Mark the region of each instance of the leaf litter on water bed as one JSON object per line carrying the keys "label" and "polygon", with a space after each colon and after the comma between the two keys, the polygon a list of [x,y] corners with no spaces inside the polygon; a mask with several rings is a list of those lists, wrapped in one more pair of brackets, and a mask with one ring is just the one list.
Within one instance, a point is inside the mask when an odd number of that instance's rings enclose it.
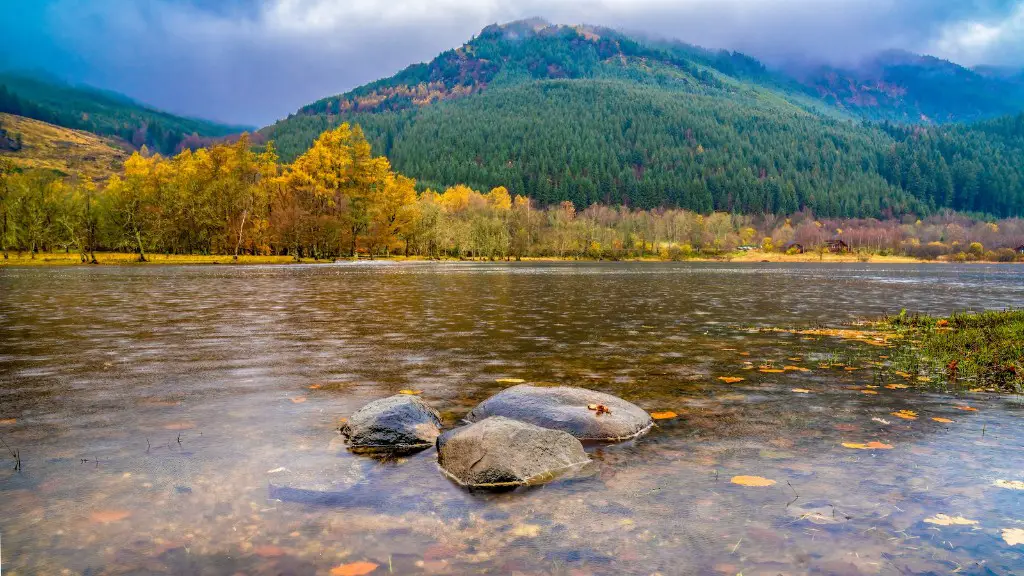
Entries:
{"label": "leaf litter on water bed", "polygon": [[873,449],[888,450],[894,447],[891,445],[876,441],[866,443],[854,443],[850,442],[842,443],[842,446],[852,449],[870,450]]}
{"label": "leaf litter on water bed", "polygon": [[952,526],[956,525],[973,526],[978,525],[978,521],[965,518],[961,516],[951,516],[939,513],[934,516],[924,519],[924,522],[941,526]]}
{"label": "leaf litter on water bed", "polygon": [[765,487],[774,485],[777,481],[758,476],[739,475],[731,478],[730,482],[738,485],[752,487]]}

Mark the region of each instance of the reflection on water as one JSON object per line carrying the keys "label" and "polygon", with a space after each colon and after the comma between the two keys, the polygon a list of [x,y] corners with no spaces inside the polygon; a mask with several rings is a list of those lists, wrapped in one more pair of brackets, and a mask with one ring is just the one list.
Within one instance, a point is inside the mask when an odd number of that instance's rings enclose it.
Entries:
{"label": "reflection on water", "polygon": [[[1024,271],[1020,267],[610,264],[411,264],[394,266],[0,269],[0,438],[23,455],[22,473],[9,458],[0,463],[0,530],[5,573],[174,574],[328,574],[333,566],[373,563],[379,573],[666,574],[1011,574],[1024,572],[1024,546],[1009,546],[1001,531],[1024,528],[1024,493],[995,484],[995,480],[1024,480],[1024,411],[1018,399],[971,394],[956,397],[883,387],[871,366],[820,368],[832,352],[857,343],[746,330],[750,327],[831,325],[906,308],[931,314],[1024,303]],[[645,408],[679,413],[637,442],[589,448],[596,467],[545,487],[504,494],[467,493],[439,474],[433,450],[387,462],[350,455],[336,432],[340,419],[371,400],[405,389],[419,390],[452,427],[476,403],[503,387],[498,378],[582,385],[623,396]],[[750,488],[729,482],[737,474],[774,479],[772,486]],[[766,362],[809,369],[767,374],[750,368]],[[927,522],[939,513],[978,522],[948,526]],[[269,498],[271,485],[299,489],[283,501]],[[893,448],[864,450],[842,446],[872,442]],[[916,412],[915,421],[892,416],[901,409]],[[717,377],[745,378],[730,385]]]}

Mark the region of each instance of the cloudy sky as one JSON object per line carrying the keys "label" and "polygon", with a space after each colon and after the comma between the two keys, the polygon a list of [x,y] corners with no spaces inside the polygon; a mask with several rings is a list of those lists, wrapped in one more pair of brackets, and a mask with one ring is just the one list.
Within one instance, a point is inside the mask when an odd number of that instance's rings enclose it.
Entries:
{"label": "cloudy sky", "polygon": [[897,48],[936,55],[967,65],[986,64],[1024,66],[1024,0],[138,0],[2,0],[0,31],[0,66],[46,70],[65,79],[114,90],[172,112],[253,125],[265,125],[312,101],[391,74],[411,63],[429,60],[439,52],[460,45],[487,24],[538,15],[554,22],[597,24],[679,39],[709,47],[741,50],[771,62],[791,58],[820,58],[839,63],[851,62],[882,49]]}

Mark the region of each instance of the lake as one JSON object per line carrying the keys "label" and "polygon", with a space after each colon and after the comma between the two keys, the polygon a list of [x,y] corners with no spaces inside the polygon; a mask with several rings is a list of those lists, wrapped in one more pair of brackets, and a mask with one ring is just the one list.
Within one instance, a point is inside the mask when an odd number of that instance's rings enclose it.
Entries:
{"label": "lake", "polygon": [[[886,347],[761,329],[831,327],[905,309],[936,314],[1017,306],[1024,302],[1024,266],[755,265],[642,263],[369,263],[324,266],[0,268],[0,438],[21,456],[21,470],[0,446],[0,533],[4,574],[361,574],[377,565],[373,574],[941,574],[1024,574],[1024,546],[1007,543],[1003,530],[1024,529],[1024,492],[996,485],[996,480],[1024,481],[1024,404],[1018,397],[887,388],[877,368],[885,363]],[[446,429],[512,379],[585,386],[621,396],[650,411],[676,412],[643,438],[622,444],[588,446],[594,465],[545,486],[503,493],[466,492],[440,474],[434,450],[385,460],[349,454],[337,430],[344,418],[369,401],[410,389],[443,413]],[[272,484],[347,495],[325,502],[270,499]],[[745,474],[774,480],[771,486],[742,486],[730,481]],[[872,362],[842,363],[852,348]],[[857,449],[842,445],[871,442],[890,449]],[[780,373],[758,371],[760,365],[796,367]],[[891,415],[901,409],[915,412],[913,421]],[[718,377],[745,378],[730,385]]]}

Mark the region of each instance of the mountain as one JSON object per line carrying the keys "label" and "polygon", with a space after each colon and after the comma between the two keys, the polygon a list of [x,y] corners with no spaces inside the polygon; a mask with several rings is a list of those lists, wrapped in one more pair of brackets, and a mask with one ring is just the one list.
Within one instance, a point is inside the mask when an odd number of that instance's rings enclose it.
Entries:
{"label": "mountain", "polygon": [[73,86],[49,77],[0,71],[0,112],[24,116],[67,128],[90,132],[97,135],[117,138],[137,149],[144,145],[163,154],[171,154],[185,147],[195,147],[206,143],[211,139],[238,133],[248,128],[243,126],[228,126],[209,121],[178,116],[152,108],[119,94],[83,86]]}
{"label": "mountain", "polygon": [[786,68],[787,73],[827,103],[867,119],[917,123],[938,123],[967,121],[1017,113],[1024,109],[1024,76],[1021,72],[985,68],[972,70],[941,59],[898,51],[886,51],[851,67],[791,65]]}
{"label": "mountain", "polygon": [[69,129],[29,118],[0,113],[0,157],[10,161],[19,169],[40,169],[55,172],[63,176],[86,176],[97,182],[105,181],[111,175],[121,170],[129,154],[114,141],[88,132]]}
{"label": "mountain", "polygon": [[[888,54],[876,64],[904,84],[905,97],[879,101],[880,106],[845,105],[814,88],[818,71],[801,77],[772,69],[741,53],[711,51],[676,42],[637,39],[602,27],[552,25],[537,19],[489,26],[465,45],[350,92],[316,101],[258,134],[274,141],[286,161],[305,151],[318,134],[345,121],[360,124],[377,152],[388,156],[397,170],[419,179],[421,187],[443,188],[460,182],[483,189],[501,185],[546,204],[569,200],[582,207],[594,202],[642,207],[677,206],[704,211],[791,213],[806,208],[826,216],[893,216],[951,208],[1004,215],[1024,214],[1024,192],[1021,188],[1022,147],[1013,137],[994,140],[971,128],[952,128],[930,122],[910,128],[863,122],[867,118],[901,119],[920,112],[942,120],[968,115],[987,116],[1013,108],[1010,90],[1004,104],[989,97],[969,109],[970,97],[986,77],[939,61]],[[910,101],[906,94],[958,87],[957,78],[965,78],[960,95],[932,94]],[[1018,126],[1010,119],[1005,122],[1011,132]]]}

